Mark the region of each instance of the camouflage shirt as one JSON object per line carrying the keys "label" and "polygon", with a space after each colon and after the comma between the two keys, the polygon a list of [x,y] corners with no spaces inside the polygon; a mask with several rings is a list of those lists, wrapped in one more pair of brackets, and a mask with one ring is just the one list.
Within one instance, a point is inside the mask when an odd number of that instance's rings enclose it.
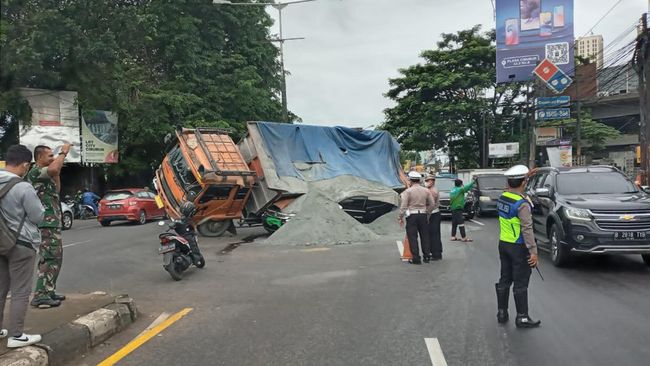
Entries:
{"label": "camouflage shirt", "polygon": [[61,207],[58,193],[55,181],[47,174],[47,167],[41,168],[35,165],[29,172],[26,177],[27,180],[32,183],[42,204],[45,209],[44,216],[44,220],[39,224],[39,228],[61,228]]}

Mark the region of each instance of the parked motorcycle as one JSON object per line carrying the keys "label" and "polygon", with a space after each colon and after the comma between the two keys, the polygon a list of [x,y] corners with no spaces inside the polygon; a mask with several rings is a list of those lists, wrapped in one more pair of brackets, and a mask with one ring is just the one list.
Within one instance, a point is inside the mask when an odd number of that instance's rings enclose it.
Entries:
{"label": "parked motorcycle", "polygon": [[[167,230],[159,235],[160,243],[159,254],[163,256],[163,267],[176,282],[183,278],[183,272],[192,265],[202,269],[205,265],[205,260],[200,251],[198,244],[198,236],[194,228],[191,223],[191,218],[196,210],[194,205],[190,202],[186,202],[181,205],[182,218],[171,221]],[[158,226],[166,226],[165,221],[160,221]]]}
{"label": "parked motorcycle", "polygon": [[81,220],[89,219],[95,217],[95,214],[92,206],[81,203],[80,198],[73,198],[69,195],[64,196],[64,202],[72,209],[73,215],[75,219],[83,219]]}

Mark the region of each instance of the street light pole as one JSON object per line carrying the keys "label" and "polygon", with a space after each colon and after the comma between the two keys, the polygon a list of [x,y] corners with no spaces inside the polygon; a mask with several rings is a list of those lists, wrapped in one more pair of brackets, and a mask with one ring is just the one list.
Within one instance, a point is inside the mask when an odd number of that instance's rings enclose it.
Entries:
{"label": "street light pole", "polygon": [[284,61],[284,54],[283,45],[285,41],[294,40],[299,40],[304,38],[283,38],[282,14],[282,10],[289,5],[308,2],[312,2],[317,0],[299,0],[280,3],[234,3],[229,0],[213,0],[213,4],[220,5],[243,6],[271,6],[278,11],[279,39],[273,39],[273,41],[279,42],[280,64],[282,70],[281,89],[281,96],[283,112],[283,118],[285,122],[289,122],[286,81],[286,73]]}

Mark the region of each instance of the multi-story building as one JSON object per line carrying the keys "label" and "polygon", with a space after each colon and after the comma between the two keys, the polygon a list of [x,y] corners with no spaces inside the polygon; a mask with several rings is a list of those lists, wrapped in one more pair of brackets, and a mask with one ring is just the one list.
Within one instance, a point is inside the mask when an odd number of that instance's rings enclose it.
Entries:
{"label": "multi-story building", "polygon": [[592,36],[581,37],[576,40],[575,47],[575,51],[576,55],[577,55],[590,60],[590,62],[595,62],[598,69],[602,68],[604,61],[604,57],[603,53],[604,43],[602,35],[590,35]]}

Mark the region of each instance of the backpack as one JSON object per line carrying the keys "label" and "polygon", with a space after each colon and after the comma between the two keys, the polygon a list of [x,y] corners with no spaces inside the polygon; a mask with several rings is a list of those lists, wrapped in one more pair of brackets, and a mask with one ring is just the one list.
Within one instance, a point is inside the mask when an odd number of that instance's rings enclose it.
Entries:
{"label": "backpack", "polygon": [[[26,219],[26,213],[23,218],[16,232],[10,229],[4,215],[0,214],[0,255],[7,255],[10,251],[16,244],[18,240],[21,231]],[[18,178],[13,178],[8,181],[2,189],[0,189],[0,201],[4,198],[9,191],[17,184],[23,181],[22,179]]]}

